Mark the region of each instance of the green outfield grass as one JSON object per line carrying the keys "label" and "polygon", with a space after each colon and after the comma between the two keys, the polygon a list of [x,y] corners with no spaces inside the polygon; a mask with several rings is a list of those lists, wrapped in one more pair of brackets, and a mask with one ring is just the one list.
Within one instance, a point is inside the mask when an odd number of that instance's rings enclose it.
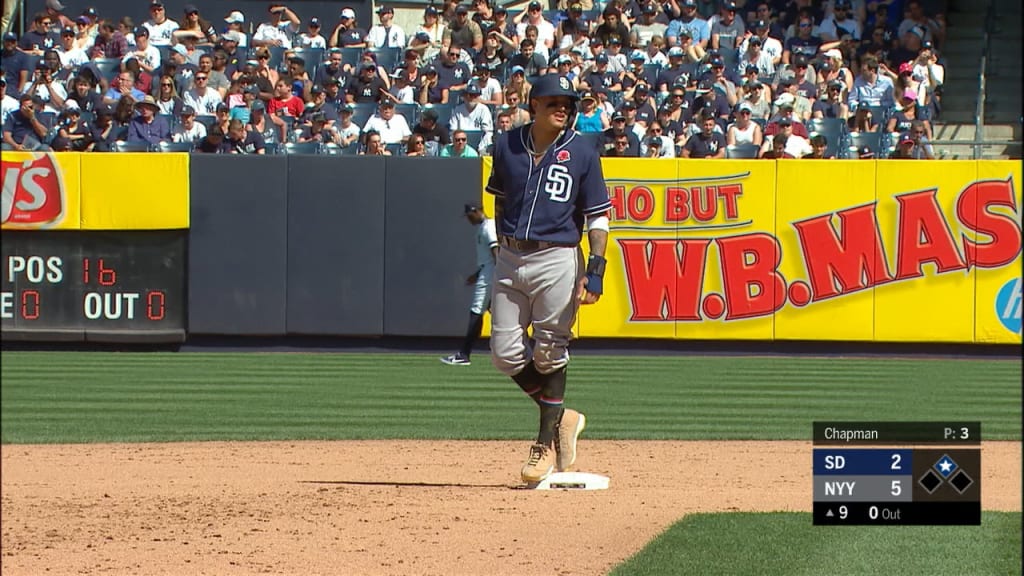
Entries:
{"label": "green outfield grass", "polygon": [[[483,354],[469,367],[448,367],[426,354],[262,353],[123,353],[3,352],[0,364],[0,441],[7,443],[140,442],[144,441],[405,438],[508,439],[532,437],[535,425],[535,410],[510,380],[497,373]],[[588,413],[588,439],[809,439],[813,420],[981,420],[986,439],[1021,439],[1021,362],[1017,360],[651,356],[582,356],[573,358],[566,401]]]}
{"label": "green outfield grass", "polygon": [[639,553],[612,572],[612,576],[677,576],[704,575],[727,576],[808,576],[831,575],[858,576],[933,576],[940,574],[968,576],[1021,574],[1021,513],[985,512],[980,526],[814,527],[810,514],[786,513],[765,513],[699,514],[688,516],[661,535]]}
{"label": "green outfield grass", "polygon": [[[483,355],[467,368],[443,366],[433,354],[108,353],[3,352],[0,364],[0,430],[3,443],[108,442],[392,438],[527,439],[535,433],[536,411],[509,380],[497,374]],[[582,356],[573,359],[567,401],[589,414],[588,439],[809,439],[814,420],[981,420],[986,439],[1019,440],[1021,436],[1021,362],[1017,360],[651,356]],[[812,527],[810,514],[733,514],[687,516],[614,572],[617,576],[726,575],[778,576],[851,575],[1020,574],[1021,514],[985,513],[982,527]]]}

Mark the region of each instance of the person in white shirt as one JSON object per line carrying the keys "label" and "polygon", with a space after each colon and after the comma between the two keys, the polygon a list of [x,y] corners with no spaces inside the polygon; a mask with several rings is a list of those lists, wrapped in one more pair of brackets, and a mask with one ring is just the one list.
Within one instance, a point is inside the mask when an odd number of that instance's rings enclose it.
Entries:
{"label": "person in white shirt", "polygon": [[296,47],[303,48],[311,48],[326,49],[327,44],[325,38],[320,34],[321,26],[320,19],[315,17],[310,19],[307,31],[300,34],[296,40]]}
{"label": "person in white shirt", "polygon": [[121,62],[127,62],[127,60],[134,58],[139,62],[140,67],[148,73],[152,74],[154,70],[160,67],[161,63],[161,58],[160,51],[154,46],[150,42],[148,27],[140,26],[135,29],[136,46],[135,50],[125,55]]}
{"label": "person in white shirt", "polygon": [[239,11],[232,11],[224,20],[228,27],[228,31],[235,31],[239,36],[237,44],[239,48],[245,49],[249,47],[249,39],[248,34],[244,31],[245,17],[243,13]]}
{"label": "person in white shirt", "polygon": [[61,34],[61,45],[54,48],[60,59],[62,68],[72,68],[77,67],[89,61],[89,58],[85,51],[75,46],[75,30],[72,28],[65,28]]}
{"label": "person in white shirt", "polygon": [[379,133],[384,144],[393,144],[404,143],[412,133],[405,116],[395,114],[395,103],[389,99],[382,99],[378,108],[378,112],[369,118],[363,128],[364,133],[372,131]]}
{"label": "person in white shirt", "polygon": [[477,76],[471,81],[479,86],[481,92],[480,97],[480,102],[490,106],[500,106],[504,104],[504,97],[502,88],[500,84],[492,75],[492,70],[491,66],[485,63],[481,63],[476,67]]}
{"label": "person in white shirt", "polygon": [[19,109],[20,105],[18,99],[12,97],[6,93],[6,81],[4,77],[0,75],[0,94],[3,98],[0,98],[0,125],[5,124],[10,114]]}
{"label": "person in white shirt", "polygon": [[528,26],[535,26],[538,32],[536,40],[537,44],[537,51],[541,52],[540,48],[543,46],[545,55],[554,45],[555,30],[553,25],[543,17],[542,6],[539,1],[534,0],[529,3],[527,10],[516,17],[518,19],[516,31],[519,37],[526,38],[526,30]]}
{"label": "person in white shirt", "polygon": [[221,103],[222,99],[218,91],[208,87],[208,72],[195,72],[193,88],[187,91],[184,96],[183,101],[186,106],[190,106],[198,113],[204,115],[213,115],[216,111],[217,105]]}
{"label": "person in white shirt", "polygon": [[291,36],[298,32],[300,21],[297,15],[284,5],[276,4],[271,4],[268,10],[272,18],[258,27],[252,39],[253,47],[272,46],[278,46],[288,49],[292,48]]}
{"label": "person in white shirt", "polygon": [[410,84],[408,80],[408,71],[404,69],[400,69],[391,74],[392,84],[387,96],[398,103],[411,104],[416,104],[416,88]]}
{"label": "person in white shirt", "polygon": [[456,107],[449,122],[449,130],[453,133],[457,130],[481,131],[488,133],[493,131],[493,123],[491,113],[488,107],[480,104],[481,89],[477,83],[470,83],[463,94],[463,103]]}
{"label": "person in white shirt", "polygon": [[356,124],[351,121],[355,108],[351,105],[343,105],[339,111],[339,120],[335,127],[336,131],[339,136],[339,145],[343,148],[347,148],[352,145],[358,143],[361,132],[361,128]]}
{"label": "person in white shirt", "polygon": [[150,11],[151,19],[142,24],[149,30],[151,44],[156,47],[171,46],[173,43],[173,33],[179,29],[179,24],[173,20],[166,17],[165,9],[162,0],[152,0],[150,4]]}
{"label": "person in white shirt", "polygon": [[367,37],[368,46],[379,49],[384,48],[404,48],[407,43],[406,35],[404,31],[400,26],[393,24],[394,13],[394,9],[389,6],[381,6],[377,12],[379,19],[379,24],[370,28]]}
{"label": "person in white shirt", "polygon": [[176,123],[172,131],[172,142],[190,142],[195,143],[207,136],[207,131],[205,125],[195,121],[196,112],[193,107],[187,105],[182,108],[180,122]]}
{"label": "person in white shirt", "polygon": [[834,4],[833,11],[831,15],[824,18],[819,26],[820,37],[824,43],[840,40],[842,35],[838,30],[841,29],[850,34],[855,41],[860,41],[862,33],[861,24],[854,18],[852,5],[849,0],[837,0]]}

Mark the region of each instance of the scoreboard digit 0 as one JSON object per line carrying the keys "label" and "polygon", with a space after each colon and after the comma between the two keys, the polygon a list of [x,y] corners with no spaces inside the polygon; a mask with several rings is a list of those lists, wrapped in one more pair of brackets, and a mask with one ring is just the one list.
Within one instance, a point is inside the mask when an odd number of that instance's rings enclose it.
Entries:
{"label": "scoreboard digit 0", "polygon": [[[981,525],[980,492],[981,488],[980,423],[892,422],[815,423],[813,458],[813,523],[817,525]],[[878,448],[848,448],[851,444],[859,446],[874,445]]]}

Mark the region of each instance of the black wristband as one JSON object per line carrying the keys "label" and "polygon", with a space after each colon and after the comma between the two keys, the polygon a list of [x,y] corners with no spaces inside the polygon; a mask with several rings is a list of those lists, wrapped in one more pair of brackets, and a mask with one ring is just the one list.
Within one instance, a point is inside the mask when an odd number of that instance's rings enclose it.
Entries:
{"label": "black wristband", "polygon": [[586,271],[587,275],[595,275],[599,277],[603,277],[606,265],[606,259],[597,255],[590,255]]}

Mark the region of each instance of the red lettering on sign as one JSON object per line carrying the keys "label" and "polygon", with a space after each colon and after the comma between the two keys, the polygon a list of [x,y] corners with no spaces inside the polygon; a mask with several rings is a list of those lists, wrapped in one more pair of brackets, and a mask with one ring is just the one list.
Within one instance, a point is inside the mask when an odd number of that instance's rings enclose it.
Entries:
{"label": "red lettering on sign", "polygon": [[899,204],[897,268],[897,281],[924,276],[920,265],[929,262],[936,264],[938,274],[966,268],[966,264],[957,249],[951,229],[940,208],[936,198],[937,189],[899,195],[895,197]]}
{"label": "red lettering on sign", "polygon": [[832,214],[823,215],[792,223],[798,235],[813,295],[813,300],[818,301],[862,290],[893,279],[886,261],[882,237],[877,225],[876,203],[838,211],[840,226],[839,232],[832,224]]}
{"label": "red lettering on sign", "polygon": [[[706,254],[710,239],[622,240],[618,241],[622,252],[632,310],[631,321],[674,320],[700,321],[698,309],[703,282]],[[681,253],[677,253],[677,247],[681,248]]]}
{"label": "red lettering on sign", "polygon": [[767,233],[752,233],[741,235],[714,239],[719,249],[726,306],[726,321],[767,315],[782,308],[786,300],[786,282],[777,270],[782,254],[778,241]]}
{"label": "red lettering on sign", "polygon": [[979,242],[962,234],[961,239],[968,267],[975,266],[983,268],[998,268],[1012,263],[1020,252],[1022,243],[1022,234],[1020,226],[1012,216],[989,211],[992,206],[1003,206],[1017,213],[1017,207],[1011,180],[1005,181],[982,181],[973,183],[962,192],[957,203],[957,216],[964,227],[980,235],[987,235],[991,240],[987,242]]}

